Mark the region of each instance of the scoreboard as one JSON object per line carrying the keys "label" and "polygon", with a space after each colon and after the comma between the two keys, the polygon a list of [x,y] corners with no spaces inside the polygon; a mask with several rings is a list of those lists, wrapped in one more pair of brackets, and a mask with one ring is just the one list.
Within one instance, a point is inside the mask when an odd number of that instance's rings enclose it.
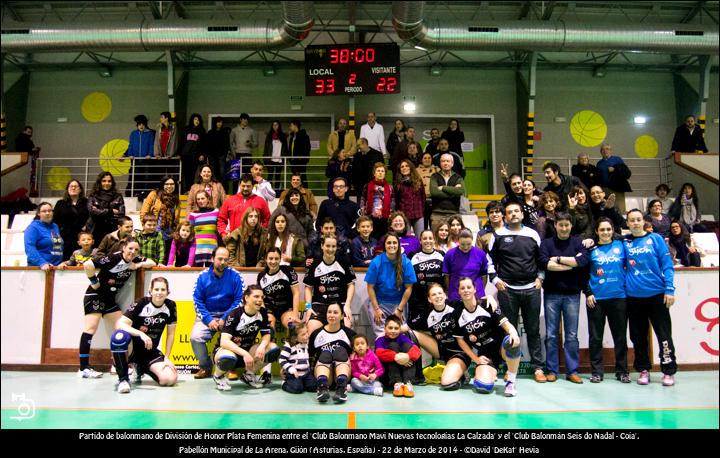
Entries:
{"label": "scoreboard", "polygon": [[308,46],[305,50],[305,84],[307,96],[346,95],[377,94],[396,94],[400,92],[399,51],[398,44],[339,45],[328,45]]}

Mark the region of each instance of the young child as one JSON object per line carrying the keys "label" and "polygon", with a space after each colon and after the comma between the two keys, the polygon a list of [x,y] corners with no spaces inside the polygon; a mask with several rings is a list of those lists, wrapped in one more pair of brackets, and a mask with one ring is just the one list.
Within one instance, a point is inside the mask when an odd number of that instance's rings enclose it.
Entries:
{"label": "young child", "polygon": [[371,218],[367,216],[360,216],[357,221],[357,225],[359,236],[352,240],[351,245],[353,267],[368,267],[374,256],[373,252],[377,242],[377,240],[371,236],[373,229],[373,222]]}
{"label": "young child", "polygon": [[177,267],[192,267],[194,263],[196,246],[194,230],[192,224],[188,221],[184,221],[172,235],[172,242],[169,255],[168,266]]}
{"label": "young child", "polygon": [[159,266],[163,266],[165,262],[165,247],[163,238],[161,233],[156,231],[157,223],[157,219],[154,215],[148,214],[143,219],[143,228],[142,232],[138,233],[136,237],[140,247],[140,255],[154,261]]}
{"label": "young child", "polygon": [[284,344],[278,360],[284,375],[284,381],[281,388],[288,393],[299,394],[305,391],[315,391],[317,384],[316,380],[310,367],[310,359],[308,351],[309,332],[305,323],[301,323],[295,324],[290,322],[288,339]]}
{"label": "young child", "polygon": [[353,339],[353,352],[350,358],[352,378],[350,384],[353,390],[365,394],[369,394],[377,396],[383,396],[383,388],[379,378],[383,375],[384,371],[382,364],[374,352],[369,347],[368,339],[363,335],[356,335]]}
{"label": "young child", "polygon": [[388,374],[389,384],[393,386],[393,396],[414,398],[414,390],[412,384],[415,374],[414,364],[422,355],[421,350],[405,335],[400,333],[402,321],[395,315],[389,315],[386,321],[384,330],[385,335],[377,339],[375,343],[376,353]]}
{"label": "young child", "polygon": [[62,264],[66,266],[81,266],[86,261],[94,256],[97,250],[93,249],[94,240],[91,233],[82,231],[78,235],[78,244],[81,248],[74,251],[69,260]]}
{"label": "young child", "polygon": [[126,216],[118,217],[118,229],[104,236],[97,248],[97,254],[111,255],[116,252],[121,251],[123,242],[128,238],[132,236],[134,228],[132,219]]}

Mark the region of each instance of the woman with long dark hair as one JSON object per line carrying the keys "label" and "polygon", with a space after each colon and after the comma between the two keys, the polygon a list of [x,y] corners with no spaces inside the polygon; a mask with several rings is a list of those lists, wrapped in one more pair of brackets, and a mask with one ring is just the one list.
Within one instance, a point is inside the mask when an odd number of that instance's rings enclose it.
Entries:
{"label": "woman with long dark hair", "polygon": [[125,216],[125,209],[123,196],[117,191],[115,179],[111,173],[106,171],[99,174],[88,197],[88,210],[90,216],[88,220],[87,228],[93,235],[94,242],[96,247],[108,233],[112,232],[117,229],[119,217]]}
{"label": "woman with long dark hair", "polygon": [[684,225],[690,233],[695,232],[706,232],[707,230],[701,223],[701,216],[699,206],[699,199],[695,187],[692,183],[684,183],[677,197],[670,208],[669,215],[672,219],[677,219]]}
{"label": "woman with long dark hair", "polygon": [[75,250],[79,248],[77,243],[78,235],[84,228],[87,222],[89,215],[87,201],[82,184],[77,179],[71,179],[67,184],[63,198],[56,203],[53,214],[53,220],[58,226],[62,237],[64,241],[63,260],[69,260]]}
{"label": "woman with long dark hair", "polygon": [[282,202],[282,207],[288,216],[290,229],[296,232],[303,240],[307,249],[308,242],[315,232],[315,228],[313,216],[309,211],[301,192],[298,189],[292,188],[287,192],[286,197]]}
{"label": "woman with long dark hair", "polygon": [[281,173],[284,160],[288,155],[288,150],[287,137],[283,130],[279,120],[273,120],[265,138],[263,155],[264,157],[264,164],[268,171],[268,180],[275,189],[282,189],[284,186],[281,180]]}
{"label": "woman with long dark hair", "polygon": [[603,337],[606,320],[612,333],[615,358],[615,373],[617,380],[623,383],[630,383],[627,365],[627,326],[628,322],[626,301],[625,278],[626,250],[623,243],[615,237],[613,221],[603,216],[595,224],[597,243],[590,253],[590,274],[589,281],[585,290],[588,321],[590,354],[592,375],[589,380],[593,383],[601,383],[604,378],[603,349]]}
{"label": "woman with long dark hair", "polygon": [[288,216],[283,212],[278,212],[270,220],[267,237],[263,241],[260,248],[258,266],[264,266],[266,253],[273,247],[279,248],[281,252],[281,257],[280,264],[286,266],[302,266],[305,262],[305,255],[304,244],[301,238],[290,230],[288,226]]}
{"label": "woman with long dark hair", "polygon": [[413,284],[417,283],[417,278],[411,262],[401,251],[399,236],[391,232],[384,237],[384,252],[372,260],[365,277],[369,297],[368,308],[368,316],[372,318],[371,324],[376,337],[384,336],[384,326],[387,316],[394,314],[405,321],[409,315],[406,306],[411,296]]}
{"label": "woman with long dark hair", "polygon": [[398,166],[398,173],[396,173],[394,181],[396,200],[396,209],[404,212],[413,228],[415,234],[419,235],[425,227],[424,216],[424,207],[426,195],[422,179],[417,172],[414,164],[409,159],[403,159]]}
{"label": "woman with long dark hair", "polygon": [[226,196],[222,183],[216,177],[214,171],[210,165],[201,165],[198,170],[194,183],[188,192],[187,209],[188,214],[193,212],[197,212],[198,208],[195,196],[200,191],[205,191],[210,201],[212,208],[221,208]]}
{"label": "woman with long dark hair", "polygon": [[260,222],[260,211],[253,207],[248,207],[244,213],[240,227],[232,231],[228,236],[225,245],[229,252],[229,258],[228,262],[231,267],[254,267],[258,264],[260,247],[267,236],[267,229],[263,228]]}
{"label": "woman with long dark hair", "polygon": [[689,233],[684,225],[679,220],[673,220],[670,226],[670,231],[668,240],[670,251],[676,261],[683,266],[688,267],[700,267],[702,252],[695,246]]}
{"label": "woman with long dark hair", "polygon": [[292,323],[300,323],[299,312],[300,288],[298,277],[293,268],[287,265],[281,265],[281,249],[276,247],[272,247],[265,253],[265,269],[257,275],[257,283],[263,290],[264,294],[265,306],[268,312],[268,318],[273,329],[279,319],[285,329],[289,329]]}
{"label": "woman with long dark hair", "polygon": [[[158,224],[156,230],[161,233],[165,244],[165,248],[166,258],[169,254],[172,241],[172,236],[180,220],[180,205],[176,180],[169,176],[165,176],[161,182],[161,187],[151,192],[144,201],[139,215],[142,222],[147,214],[157,217]],[[161,260],[164,265],[166,260]]]}

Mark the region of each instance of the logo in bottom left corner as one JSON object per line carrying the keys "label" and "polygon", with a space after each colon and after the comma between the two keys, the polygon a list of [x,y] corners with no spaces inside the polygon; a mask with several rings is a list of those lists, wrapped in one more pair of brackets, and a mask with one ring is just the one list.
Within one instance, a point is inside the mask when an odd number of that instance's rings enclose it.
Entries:
{"label": "logo in bottom left corner", "polygon": [[36,413],[35,404],[34,400],[27,397],[25,393],[15,394],[17,393],[12,393],[12,402],[17,404],[17,416],[12,416],[9,418],[20,422],[25,420],[29,420],[35,417]]}

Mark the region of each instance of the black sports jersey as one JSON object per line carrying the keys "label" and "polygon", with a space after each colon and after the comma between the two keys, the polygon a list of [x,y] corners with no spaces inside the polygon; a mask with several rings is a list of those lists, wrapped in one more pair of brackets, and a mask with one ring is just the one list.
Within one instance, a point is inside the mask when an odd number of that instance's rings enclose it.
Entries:
{"label": "black sports jersey", "polygon": [[436,340],[440,344],[447,350],[456,351],[461,351],[455,338],[457,324],[455,308],[446,304],[445,308],[441,311],[437,311],[432,307],[426,311],[417,319],[410,323],[412,329],[424,331],[428,331]]}
{"label": "black sports jersey", "polygon": [[241,305],[232,310],[227,317],[222,333],[231,335],[233,342],[245,350],[249,350],[252,346],[259,331],[263,336],[271,332],[266,309],[262,308],[255,314],[251,316],[245,313],[244,306]]}
{"label": "black sports jersey", "polygon": [[[86,292],[113,293],[120,290],[133,273],[128,267],[130,263],[125,261],[119,251],[110,255],[97,256],[92,258],[92,262],[99,271],[97,275],[100,283],[100,288],[96,290],[89,286]],[[136,263],[146,262],[147,258],[141,256],[137,256],[130,261]]]}
{"label": "black sports jersey", "polygon": [[413,300],[418,303],[427,304],[427,289],[430,284],[435,283],[443,285],[443,275],[442,270],[444,255],[435,249],[432,253],[428,254],[421,251],[417,253],[412,257],[411,262],[417,278],[417,282],[413,286]]}
{"label": "black sports jersey", "polygon": [[267,269],[258,274],[257,281],[258,285],[263,289],[266,305],[273,311],[283,312],[292,308],[293,304],[292,287],[298,284],[298,277],[295,271],[289,266],[282,265],[275,274],[269,274]]}
{"label": "black sports jersey", "polygon": [[341,324],[340,329],[332,334],[323,327],[314,331],[309,340],[309,353],[313,358],[317,358],[322,351],[328,351],[332,352],[336,347],[340,346],[346,349],[348,355],[352,354],[352,340],[357,333]]}
{"label": "black sports jersey", "polygon": [[[486,299],[478,300],[478,305],[473,313],[466,310],[461,300],[453,303],[453,307],[457,309],[455,315],[457,322],[457,327],[453,336],[464,338],[470,347],[474,347],[478,349],[488,346],[500,345],[505,331],[500,327],[508,320],[502,313],[499,306],[495,311],[488,305]],[[470,335],[474,335],[478,338],[474,343],[469,340]]]}
{"label": "black sports jersey", "polygon": [[304,284],[313,287],[312,303],[316,302],[324,304],[330,304],[337,303],[343,306],[347,297],[347,291],[348,285],[354,281],[356,277],[348,262],[346,267],[341,266],[337,260],[331,265],[326,264],[323,259],[314,261],[304,278]]}
{"label": "black sports jersey", "polygon": [[158,347],[161,336],[166,325],[171,325],[177,323],[177,309],[176,304],[173,300],[166,299],[160,307],[154,305],[150,297],[143,297],[131,305],[123,315],[132,321],[132,327],[143,332],[151,338],[153,342],[153,347]]}

